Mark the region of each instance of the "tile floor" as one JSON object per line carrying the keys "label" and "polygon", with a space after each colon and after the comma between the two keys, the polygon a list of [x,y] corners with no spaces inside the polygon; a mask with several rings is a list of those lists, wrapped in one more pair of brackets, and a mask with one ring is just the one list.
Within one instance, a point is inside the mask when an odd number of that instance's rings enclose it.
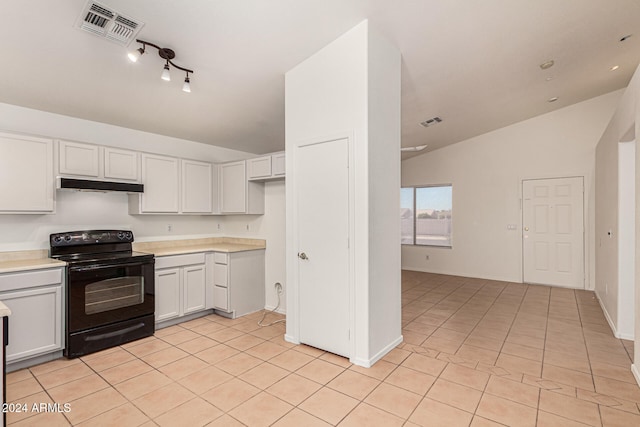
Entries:
{"label": "tile floor", "polygon": [[[8,413],[8,425],[58,426],[243,426],[490,426],[640,426],[640,390],[630,371],[632,342],[615,339],[592,292],[518,284],[414,272],[403,272],[403,333],[405,342],[368,370],[350,364],[346,359],[303,345],[296,346],[283,341],[284,324],[263,328],[256,326],[260,313],[233,320],[213,315],[157,331],[156,336],[74,360],[58,360],[9,374],[7,380],[8,401],[23,404],[58,403],[71,405],[68,413],[36,412]],[[269,313],[268,321],[277,317]]]}

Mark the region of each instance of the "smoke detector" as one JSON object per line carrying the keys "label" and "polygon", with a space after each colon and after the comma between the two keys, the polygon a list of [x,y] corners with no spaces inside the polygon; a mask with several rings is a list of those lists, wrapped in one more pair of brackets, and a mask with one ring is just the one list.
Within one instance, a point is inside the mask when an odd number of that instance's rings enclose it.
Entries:
{"label": "smoke detector", "polygon": [[90,0],[87,2],[78,18],[75,26],[80,29],[101,37],[118,44],[125,46],[129,45],[131,41],[135,40],[136,36],[145,24],[136,19],[120,13],[107,6]]}
{"label": "smoke detector", "polygon": [[427,127],[432,126],[441,122],[442,122],[442,119],[439,117],[434,117],[419,123],[424,127]]}

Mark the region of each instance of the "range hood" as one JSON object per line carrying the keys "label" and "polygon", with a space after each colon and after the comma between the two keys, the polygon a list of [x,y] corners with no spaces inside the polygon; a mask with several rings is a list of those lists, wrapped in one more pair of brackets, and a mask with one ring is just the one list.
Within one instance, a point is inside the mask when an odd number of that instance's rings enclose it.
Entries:
{"label": "range hood", "polygon": [[77,179],[65,178],[59,177],[57,180],[57,189],[65,189],[86,191],[109,192],[115,191],[116,192],[141,193],[145,190],[143,184],[104,181],[100,181]]}

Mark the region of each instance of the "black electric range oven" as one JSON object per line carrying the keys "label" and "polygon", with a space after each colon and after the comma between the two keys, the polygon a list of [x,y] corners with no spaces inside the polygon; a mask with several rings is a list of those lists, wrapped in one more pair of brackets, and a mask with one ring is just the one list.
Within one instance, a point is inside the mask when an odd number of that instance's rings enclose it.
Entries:
{"label": "black electric range oven", "polygon": [[50,234],[51,257],[67,263],[65,298],[65,348],[64,355],[69,358],[73,358],[153,335],[155,327],[154,255],[132,251],[133,233],[129,231],[109,230],[88,230]]}

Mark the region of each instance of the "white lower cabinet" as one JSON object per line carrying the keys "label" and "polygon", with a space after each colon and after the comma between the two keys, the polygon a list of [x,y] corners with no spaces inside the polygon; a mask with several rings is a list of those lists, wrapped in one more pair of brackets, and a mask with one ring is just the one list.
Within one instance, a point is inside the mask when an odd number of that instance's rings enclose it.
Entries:
{"label": "white lower cabinet", "polygon": [[227,314],[234,318],[238,317],[264,309],[265,303],[265,283],[264,279],[265,269],[264,250],[254,250],[241,252],[225,253],[214,252],[213,279],[213,305],[216,310]]}
{"label": "white lower cabinet", "polygon": [[62,335],[63,323],[63,295],[62,284],[63,278],[62,269],[37,270],[0,275],[0,299],[10,310],[8,344],[6,348],[6,363],[11,363],[62,350],[64,346]]}
{"label": "white lower cabinet", "polygon": [[201,253],[157,257],[155,268],[155,299],[156,303],[155,312],[156,323],[180,317],[210,308],[207,304],[207,289],[205,254]]}

